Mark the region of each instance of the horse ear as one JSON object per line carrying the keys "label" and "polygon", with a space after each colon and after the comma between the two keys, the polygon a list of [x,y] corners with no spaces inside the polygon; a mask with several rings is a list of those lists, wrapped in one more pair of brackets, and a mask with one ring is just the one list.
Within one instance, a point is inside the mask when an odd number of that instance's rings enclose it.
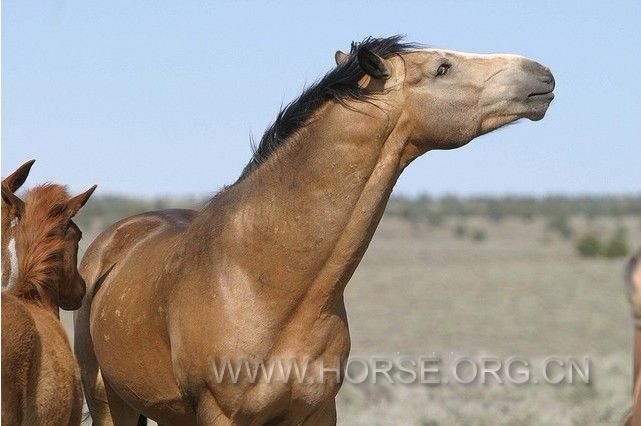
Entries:
{"label": "horse ear", "polygon": [[364,72],[374,78],[386,80],[391,76],[390,68],[387,61],[365,47],[358,48],[357,56],[358,62]]}
{"label": "horse ear", "polygon": [[336,65],[340,66],[347,62],[348,58],[349,60],[349,55],[339,50],[334,54]]}
{"label": "horse ear", "polygon": [[36,160],[30,160],[25,163],[16,170],[2,181],[2,184],[6,186],[11,192],[15,192],[23,185],[27,178],[31,168],[35,161]]}
{"label": "horse ear", "polygon": [[70,199],[67,204],[66,212],[69,218],[74,217],[78,212],[85,204],[88,200],[97,187],[97,185],[94,185],[86,191]]}
{"label": "horse ear", "polygon": [[21,219],[24,213],[24,202],[17,196],[7,187],[3,183],[1,186],[2,200],[7,204],[11,211],[11,215],[16,218]]}

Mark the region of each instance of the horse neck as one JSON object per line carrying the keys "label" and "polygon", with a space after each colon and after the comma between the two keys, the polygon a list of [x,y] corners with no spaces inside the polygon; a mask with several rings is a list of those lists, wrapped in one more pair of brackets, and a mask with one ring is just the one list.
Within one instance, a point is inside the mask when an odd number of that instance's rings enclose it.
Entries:
{"label": "horse neck", "polygon": [[59,319],[59,303],[57,295],[57,285],[44,287],[40,283],[37,287],[24,282],[18,279],[16,286],[8,291],[19,298],[26,301],[37,305],[54,314]]}
{"label": "horse neck", "polygon": [[211,228],[210,247],[220,258],[221,248],[225,256],[225,264],[233,264],[232,270],[241,271],[252,287],[252,293],[271,299],[279,297],[298,307],[305,297],[326,307],[342,299],[343,289],[364,254],[381,217],[394,184],[403,166],[403,151],[409,132],[401,113],[386,113],[372,105],[364,105],[358,113],[331,101],[321,109],[309,123],[242,181],[224,191],[205,211],[203,223],[208,225],[222,217],[222,222]]}
{"label": "horse neck", "polygon": [[10,290],[13,294],[22,299],[38,305],[59,316],[59,290],[63,267],[61,263],[60,242],[57,238],[46,238],[44,239],[32,239],[28,245],[22,247],[18,264],[17,280],[14,287]]}

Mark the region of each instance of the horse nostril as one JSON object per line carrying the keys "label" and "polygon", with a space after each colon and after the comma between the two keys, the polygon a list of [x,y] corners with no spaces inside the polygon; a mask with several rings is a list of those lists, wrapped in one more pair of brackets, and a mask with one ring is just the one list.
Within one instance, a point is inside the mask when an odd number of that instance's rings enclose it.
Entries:
{"label": "horse nostril", "polygon": [[521,66],[523,71],[530,75],[530,78],[534,79],[534,80],[551,86],[552,90],[553,90],[555,83],[554,77],[552,73],[549,68],[537,62],[531,60],[525,59]]}
{"label": "horse nostril", "polygon": [[543,83],[547,84],[551,84],[553,80],[553,78],[549,76],[544,76],[546,77],[541,77],[539,80]]}
{"label": "horse nostril", "polygon": [[554,77],[550,71],[548,70],[545,76],[541,77],[540,80],[541,82],[552,85],[553,86],[555,85],[555,81]]}

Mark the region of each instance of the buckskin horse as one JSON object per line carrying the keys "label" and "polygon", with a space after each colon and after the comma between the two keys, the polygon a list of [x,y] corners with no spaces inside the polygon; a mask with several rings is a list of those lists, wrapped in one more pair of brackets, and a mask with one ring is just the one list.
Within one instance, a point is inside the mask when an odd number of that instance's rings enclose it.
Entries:
{"label": "buckskin horse", "polygon": [[[18,219],[17,212],[2,199],[1,220],[1,248],[2,270],[2,291],[13,286],[17,278],[18,259],[15,247],[15,237],[14,232]],[[2,180],[1,185],[11,192],[14,193],[23,185],[27,178],[31,168],[35,160],[31,160],[21,165],[18,169]]]}
{"label": "buckskin horse", "polygon": [[[477,55],[422,47],[394,38],[367,38],[348,53],[336,52],[337,66],[283,109],[266,132],[237,182],[216,194],[201,211],[171,210],[149,212],[121,220],[102,233],[88,249],[79,267],[89,286],[88,295],[75,318],[75,350],[81,365],[86,398],[95,424],[136,424],[141,414],[164,424],[226,425],[331,424],[336,422],[335,397],[341,385],[342,372],[322,377],[321,366],[344,364],[351,348],[343,296],[344,288],[365,253],[399,175],[412,161],[429,150],[457,148],[486,133],[521,118],[542,120],[553,97],[554,79],[548,68],[526,57],[504,54]],[[258,360],[266,365],[288,359],[309,366],[302,382],[279,375],[268,380],[217,378],[213,368],[226,360]]]}
{"label": "buckskin horse", "polygon": [[14,212],[19,221],[14,227],[15,247],[18,253],[18,270],[16,284],[2,293],[2,425],[76,425],[80,424],[82,411],[82,392],[79,369],[59,317],[59,308],[70,310],[79,308],[85,293],[85,284],[77,269],[77,252],[81,233],[72,219],[94,190],[95,186],[78,196],[70,197],[64,187],[52,183],[33,188],[27,193],[24,202],[7,187],[2,185],[2,197],[8,209]]}

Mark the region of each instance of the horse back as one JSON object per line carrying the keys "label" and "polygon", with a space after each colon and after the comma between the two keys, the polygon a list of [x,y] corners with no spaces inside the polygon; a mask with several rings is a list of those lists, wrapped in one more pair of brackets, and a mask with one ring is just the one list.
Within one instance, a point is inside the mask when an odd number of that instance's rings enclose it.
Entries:
{"label": "horse back", "polygon": [[79,270],[86,282],[90,303],[91,296],[97,292],[102,277],[125,256],[129,254],[134,247],[151,235],[165,229],[173,229],[184,230],[191,222],[198,212],[193,210],[181,209],[168,209],[148,212],[126,218],[114,224],[101,233],[91,244],[86,251],[81,262]]}

